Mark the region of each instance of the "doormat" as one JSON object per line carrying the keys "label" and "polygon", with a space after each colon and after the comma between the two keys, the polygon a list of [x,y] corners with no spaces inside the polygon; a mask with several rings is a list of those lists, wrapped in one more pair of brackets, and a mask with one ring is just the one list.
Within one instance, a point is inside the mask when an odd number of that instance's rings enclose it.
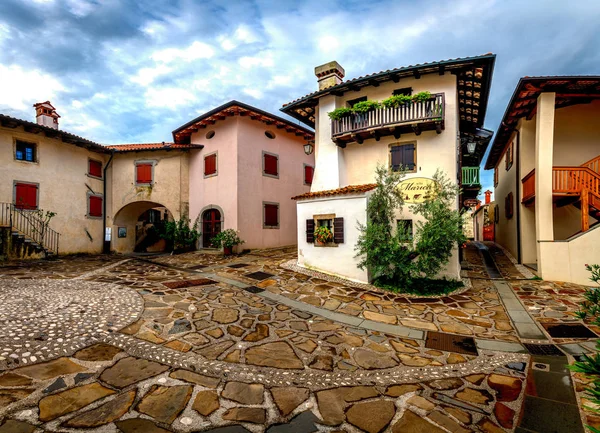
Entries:
{"label": "doormat", "polygon": [[478,354],[474,339],[470,337],[466,337],[450,334],[435,332],[428,332],[425,347],[427,348],[451,352],[473,355],[478,355]]}
{"label": "doormat", "polygon": [[539,344],[523,343],[526,348],[530,354],[535,355],[558,356],[565,356],[565,354],[557,348],[557,346],[550,344]]}
{"label": "doormat", "polygon": [[257,280],[264,280],[275,275],[267,273],[266,272],[258,271],[259,272],[255,272],[243,275],[246,277]]}
{"label": "doormat", "polygon": [[264,292],[264,289],[259,288],[255,286],[248,286],[250,287],[246,287],[242,289],[251,293],[255,294],[259,293]]}
{"label": "doormat", "polygon": [[167,282],[161,283],[171,289],[178,289],[199,286],[214,284],[217,282],[209,279],[197,279],[193,280],[186,280]]}
{"label": "doormat", "polygon": [[581,324],[554,324],[548,323],[543,325],[552,338],[581,338],[583,339],[596,338],[599,337],[588,328]]}
{"label": "doormat", "polygon": [[250,265],[243,263],[237,263],[235,264],[230,265],[227,267],[236,269],[246,267]]}

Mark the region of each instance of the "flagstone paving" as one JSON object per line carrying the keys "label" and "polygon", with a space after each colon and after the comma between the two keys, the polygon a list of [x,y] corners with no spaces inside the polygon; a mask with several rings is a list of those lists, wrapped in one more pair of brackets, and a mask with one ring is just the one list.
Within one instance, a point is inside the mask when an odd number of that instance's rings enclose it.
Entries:
{"label": "flagstone paving", "polygon": [[[524,385],[532,376],[528,354],[496,352],[506,345],[518,345],[519,339],[476,247],[466,248],[464,276],[472,283],[460,292],[435,300],[393,294],[283,268],[295,255],[293,248],[259,251],[231,258],[199,252],[139,259],[118,257],[107,260],[77,258],[80,268],[67,262],[32,266],[31,274],[23,269],[0,268],[0,287],[11,293],[5,308],[0,304],[1,326],[20,330],[0,344],[8,356],[0,370],[0,433],[25,431],[164,432],[311,432],[512,432],[518,427],[524,398],[534,401]],[[424,336],[431,330],[473,337],[490,345],[476,356],[427,348]],[[398,326],[414,329],[421,338],[405,338],[386,331]],[[36,341],[38,320],[50,338],[46,341]],[[247,276],[255,272],[272,274],[258,280]],[[334,317],[359,318],[355,326]],[[342,314],[328,318],[314,312],[328,311]],[[381,323],[381,329],[359,325],[366,323]],[[503,263],[502,274],[513,270]],[[15,300],[21,292],[26,294],[20,303]],[[48,283],[55,273],[62,278]]]}

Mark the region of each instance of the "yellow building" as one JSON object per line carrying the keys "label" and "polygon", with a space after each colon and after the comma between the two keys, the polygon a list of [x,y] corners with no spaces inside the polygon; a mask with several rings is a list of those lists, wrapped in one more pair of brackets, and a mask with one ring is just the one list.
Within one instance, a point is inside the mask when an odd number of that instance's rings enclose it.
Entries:
{"label": "yellow building", "polygon": [[501,207],[496,206],[495,227],[496,241],[514,255],[519,262],[536,269],[543,279],[589,284],[589,276],[584,264],[600,263],[600,232],[598,222],[600,218],[600,112],[600,77],[588,76],[559,76],[555,77],[525,77],[520,80],[510,101],[492,146],[485,168],[494,170],[495,200]]}

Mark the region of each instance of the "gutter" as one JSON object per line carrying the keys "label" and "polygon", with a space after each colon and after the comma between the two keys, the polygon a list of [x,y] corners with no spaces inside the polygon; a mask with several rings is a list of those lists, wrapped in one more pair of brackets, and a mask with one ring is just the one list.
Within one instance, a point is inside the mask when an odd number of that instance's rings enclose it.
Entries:
{"label": "gutter", "polygon": [[103,253],[106,254],[110,253],[110,241],[106,241],[105,237],[107,224],[107,217],[106,213],[107,209],[107,170],[113,159],[115,153],[115,149],[111,149],[111,155],[107,163],[104,168],[103,175],[103,228],[102,232],[103,246]]}
{"label": "gutter", "polygon": [[522,257],[521,226],[521,190],[520,167],[520,130],[517,130],[516,141],[516,198],[516,213],[517,235],[517,262],[522,265]]}

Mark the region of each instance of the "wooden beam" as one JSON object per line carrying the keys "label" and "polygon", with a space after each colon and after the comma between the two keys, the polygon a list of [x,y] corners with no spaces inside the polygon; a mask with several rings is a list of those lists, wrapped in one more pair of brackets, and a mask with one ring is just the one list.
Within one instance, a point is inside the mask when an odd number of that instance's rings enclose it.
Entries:
{"label": "wooden beam", "polygon": [[401,78],[397,75],[395,74],[390,76],[391,80],[395,83],[398,83],[400,79]]}
{"label": "wooden beam", "polygon": [[401,136],[401,132],[399,127],[395,127],[394,129],[393,127],[393,135],[395,139],[399,139]]}
{"label": "wooden beam", "polygon": [[282,123],[277,123],[276,126],[277,129],[283,129],[286,125]]}
{"label": "wooden beam", "polygon": [[421,75],[419,71],[415,69],[413,72],[413,75],[415,79],[420,79]]}
{"label": "wooden beam", "polygon": [[361,136],[356,134],[352,134],[350,135],[352,139],[353,140],[355,141],[359,144],[363,144],[363,140]]}
{"label": "wooden beam", "polygon": [[373,131],[371,131],[371,136],[375,138],[376,141],[380,141],[381,136],[379,131],[377,130]]}
{"label": "wooden beam", "polygon": [[342,95],[345,93],[339,90],[335,90],[337,91],[333,91],[332,90],[331,95],[338,97],[344,96]]}
{"label": "wooden beam", "polygon": [[421,135],[421,130],[419,126],[420,125],[412,125],[413,132],[418,136]]}
{"label": "wooden beam", "polygon": [[587,189],[583,188],[581,192],[581,231],[584,232],[589,230],[589,193]]}
{"label": "wooden beam", "polygon": [[436,132],[437,134],[441,134],[443,127],[442,129],[442,124],[441,122],[437,122],[436,125]]}
{"label": "wooden beam", "polygon": [[371,86],[375,87],[379,87],[380,83],[374,80],[370,80],[369,83]]}
{"label": "wooden beam", "polygon": [[349,89],[356,92],[356,91],[360,91],[361,88],[355,84],[353,84],[349,86]]}
{"label": "wooden beam", "polygon": [[444,75],[445,71],[445,65],[440,65],[439,68],[439,74],[440,76]]}

